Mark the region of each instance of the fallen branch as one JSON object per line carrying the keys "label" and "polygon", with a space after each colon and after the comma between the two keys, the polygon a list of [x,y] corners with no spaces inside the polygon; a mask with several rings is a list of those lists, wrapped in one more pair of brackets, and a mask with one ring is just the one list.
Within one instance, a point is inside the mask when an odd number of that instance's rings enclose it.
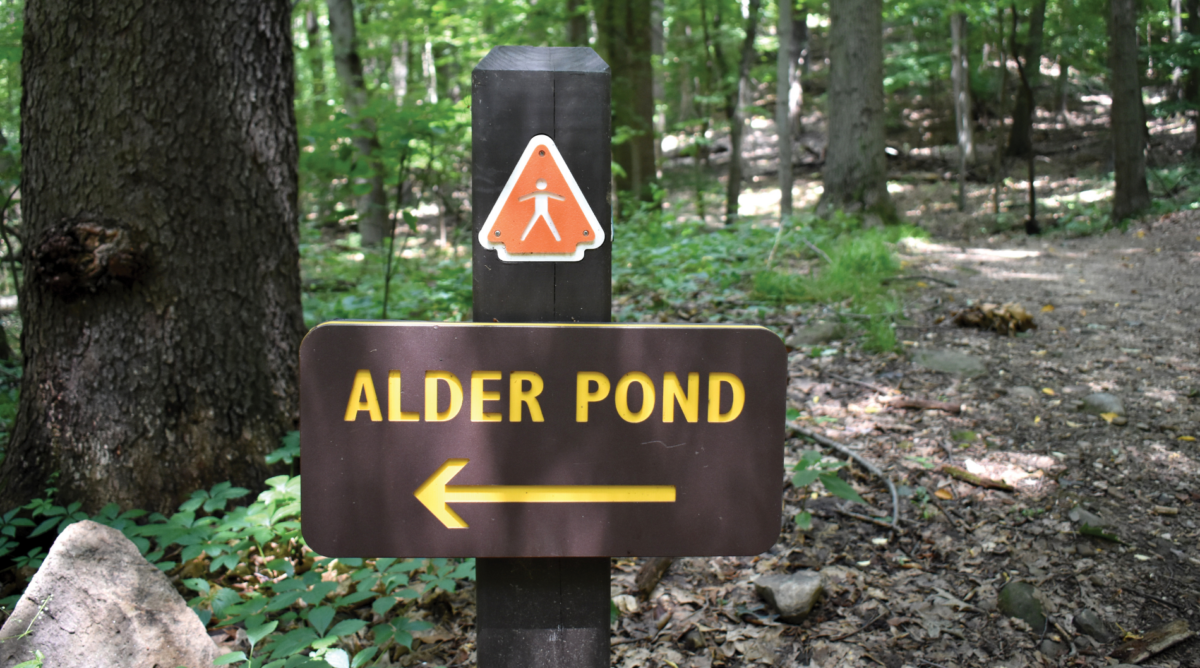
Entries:
{"label": "fallen branch", "polygon": [[804,240],[804,243],[812,250],[830,264],[833,264],[833,262],[829,255],[827,254],[813,243],[807,240]]}
{"label": "fallen branch", "polygon": [[880,526],[884,528],[892,529],[894,528],[892,524],[879,518],[864,515],[851,512],[841,508],[835,508],[836,512],[841,515]]}
{"label": "fallen branch", "polygon": [[674,561],[672,557],[656,557],[649,560],[642,565],[635,579],[635,587],[638,597],[644,601],[649,599],[654,590],[670,568]]}
{"label": "fallen branch", "polygon": [[942,473],[951,477],[981,488],[992,489],[1008,492],[1016,492],[1015,488],[1003,481],[986,478],[973,474],[961,468],[949,465],[942,465],[939,470]]}
{"label": "fallen branch", "polygon": [[890,406],[894,408],[929,410],[939,410],[955,414],[961,413],[962,408],[961,404],[957,404],[902,396],[891,400],[884,400]]}
{"label": "fallen branch", "polygon": [[877,467],[861,456],[854,452],[844,445],[838,442],[810,431],[799,426],[794,422],[788,422],[786,426],[796,434],[833,449],[852,459],[870,473],[884,481],[891,495],[893,509],[891,527],[895,530],[899,530],[900,510],[899,496],[892,480]]}
{"label": "fallen branch", "polygon": [[886,394],[892,391],[890,388],[885,388],[868,382],[857,380],[826,372],[825,374],[834,379],[843,382],[858,385],[881,394]]}
{"label": "fallen branch", "polygon": [[954,288],[959,287],[956,282],[927,275],[913,275],[909,276],[902,276],[882,279],[880,283],[886,285],[894,282],[909,281],[928,281],[937,283]]}
{"label": "fallen branch", "polygon": [[1191,631],[1186,620],[1179,619],[1145,634],[1142,638],[1126,642],[1115,649],[1110,656],[1124,662],[1136,664],[1177,644],[1194,636],[1195,632]]}

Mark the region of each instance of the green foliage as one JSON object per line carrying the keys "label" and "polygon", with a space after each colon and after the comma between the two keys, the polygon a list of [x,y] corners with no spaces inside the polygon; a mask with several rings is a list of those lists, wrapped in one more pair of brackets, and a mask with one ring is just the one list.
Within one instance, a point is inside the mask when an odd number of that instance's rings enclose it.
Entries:
{"label": "green foliage", "polygon": [[804,451],[801,458],[793,468],[792,485],[800,491],[802,501],[801,510],[793,519],[801,530],[807,530],[811,528],[812,515],[804,507],[808,497],[810,486],[819,481],[828,493],[851,502],[866,503],[852,486],[838,477],[836,470],[846,466],[846,462],[824,458],[821,451]]}
{"label": "green foliage", "polygon": [[[47,488],[45,497],[0,516],[0,556],[19,554],[29,539],[51,531],[60,532],[75,521],[90,519],[122,531],[152,564],[179,577],[182,586],[191,596],[187,603],[210,629],[242,624],[252,645],[249,653],[235,652],[219,658],[218,665],[243,665],[249,668],[288,668],[296,666],[361,667],[383,652],[413,648],[414,633],[434,627],[422,617],[421,603],[441,591],[455,592],[461,580],[474,580],[475,560],[328,559],[312,553],[300,533],[300,477],[284,475],[266,480],[266,489],[247,505],[236,505],[250,493],[225,482],[195,493],[171,516],[137,510],[122,511],[112,503],[90,518],[75,504],[61,506],[52,501],[58,490]],[[37,568],[45,554],[35,546],[13,560],[18,567]],[[295,440],[294,433],[284,438],[284,447],[272,455],[273,461],[285,461]],[[11,610],[20,593],[0,602]]]}

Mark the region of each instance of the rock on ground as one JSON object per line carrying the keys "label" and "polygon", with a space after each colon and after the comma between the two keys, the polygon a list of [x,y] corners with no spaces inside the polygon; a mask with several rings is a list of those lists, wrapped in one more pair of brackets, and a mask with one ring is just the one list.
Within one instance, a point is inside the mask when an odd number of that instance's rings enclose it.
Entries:
{"label": "rock on ground", "polygon": [[1032,585],[1028,583],[1014,580],[1005,585],[999,593],[998,607],[1005,615],[1023,620],[1029,625],[1033,632],[1040,635],[1046,628],[1046,617],[1044,613],[1038,590]]}
{"label": "rock on ground", "polygon": [[788,575],[774,574],[759,577],[755,582],[755,590],[769,605],[779,613],[782,621],[789,623],[797,623],[806,618],[823,592],[824,587],[822,574],[809,570],[803,570]]}
{"label": "rock on ground", "polygon": [[10,618],[0,630],[0,665],[9,666],[32,658],[35,648],[47,656],[47,665],[62,668],[202,668],[212,666],[218,652],[199,619],[158,568],[146,561],[133,543],[119,531],[91,521],[83,521],[69,526],[54,543],[42,566],[33,577]]}

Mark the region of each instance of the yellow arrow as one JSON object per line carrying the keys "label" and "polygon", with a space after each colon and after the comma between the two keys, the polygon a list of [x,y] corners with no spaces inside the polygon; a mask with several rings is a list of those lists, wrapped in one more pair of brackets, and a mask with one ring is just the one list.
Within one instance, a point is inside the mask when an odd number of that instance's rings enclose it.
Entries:
{"label": "yellow arrow", "polygon": [[673,503],[676,499],[676,487],[667,485],[647,486],[596,486],[590,485],[576,486],[564,485],[518,486],[478,485],[454,486],[447,485],[470,461],[465,459],[449,459],[415,491],[414,496],[440,521],[448,528],[468,528],[468,524],[447,505],[451,503],[654,503]]}

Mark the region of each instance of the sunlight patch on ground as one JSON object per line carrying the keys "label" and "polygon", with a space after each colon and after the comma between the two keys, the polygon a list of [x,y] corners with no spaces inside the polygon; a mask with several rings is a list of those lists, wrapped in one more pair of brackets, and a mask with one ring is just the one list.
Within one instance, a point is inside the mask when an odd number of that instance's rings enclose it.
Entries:
{"label": "sunlight patch on ground", "polygon": [[[739,198],[739,216],[766,216],[778,217],[781,197],[781,191],[777,187],[758,190],[749,190],[742,193]],[[793,207],[794,211],[813,206],[818,201],[824,189],[818,185],[809,185],[801,184],[793,187]]]}

